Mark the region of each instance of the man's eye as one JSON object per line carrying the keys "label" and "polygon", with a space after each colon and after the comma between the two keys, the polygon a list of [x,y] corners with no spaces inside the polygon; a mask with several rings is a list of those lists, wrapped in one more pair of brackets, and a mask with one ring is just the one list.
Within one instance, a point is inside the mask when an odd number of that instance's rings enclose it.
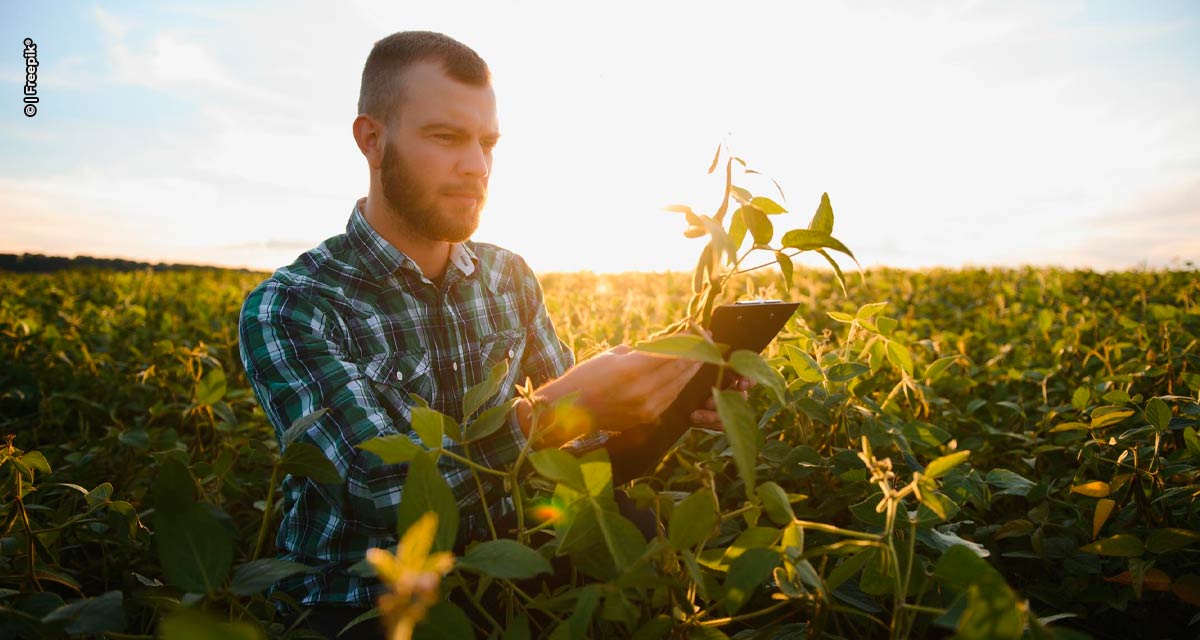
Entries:
{"label": "man's eye", "polygon": [[449,142],[453,142],[457,140],[457,136],[454,134],[435,134],[435,138],[442,141]]}

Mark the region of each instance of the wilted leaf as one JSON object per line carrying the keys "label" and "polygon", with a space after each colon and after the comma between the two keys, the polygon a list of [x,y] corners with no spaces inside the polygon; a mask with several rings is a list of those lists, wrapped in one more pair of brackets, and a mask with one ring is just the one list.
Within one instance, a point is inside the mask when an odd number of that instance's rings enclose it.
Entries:
{"label": "wilted leaf", "polygon": [[1095,498],[1103,498],[1109,495],[1111,491],[1108,483],[1101,481],[1094,481],[1072,486],[1071,492]]}

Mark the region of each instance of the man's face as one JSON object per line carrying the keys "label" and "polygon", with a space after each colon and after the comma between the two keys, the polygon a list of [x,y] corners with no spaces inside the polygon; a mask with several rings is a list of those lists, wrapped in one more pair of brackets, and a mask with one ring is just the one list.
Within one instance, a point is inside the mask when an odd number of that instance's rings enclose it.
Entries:
{"label": "man's face", "polygon": [[391,208],[411,230],[430,240],[460,242],[469,238],[478,225],[480,212],[485,204],[492,162],[492,150],[499,137],[495,98],[490,86],[476,87],[457,82],[445,74],[438,63],[418,63],[405,72],[404,99],[388,125],[380,171],[383,193]]}

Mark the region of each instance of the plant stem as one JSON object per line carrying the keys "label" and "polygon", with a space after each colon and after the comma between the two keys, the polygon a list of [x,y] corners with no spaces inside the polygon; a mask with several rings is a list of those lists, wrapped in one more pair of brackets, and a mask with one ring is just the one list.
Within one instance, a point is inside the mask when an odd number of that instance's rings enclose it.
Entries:
{"label": "plant stem", "polygon": [[266,534],[273,510],[273,501],[277,485],[279,481],[280,463],[276,462],[273,469],[269,484],[268,492],[262,520],[260,526],[251,560],[255,560],[259,559],[265,540]]}
{"label": "plant stem", "polygon": [[509,474],[504,471],[493,469],[474,462],[470,459],[442,447],[441,454],[446,456],[476,471],[490,474],[501,477],[505,477]]}

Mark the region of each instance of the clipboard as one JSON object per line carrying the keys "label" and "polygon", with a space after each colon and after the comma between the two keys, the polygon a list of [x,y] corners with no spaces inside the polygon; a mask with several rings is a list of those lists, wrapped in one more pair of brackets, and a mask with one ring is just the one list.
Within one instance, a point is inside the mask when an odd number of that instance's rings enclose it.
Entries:
{"label": "clipboard", "polygon": [[[615,484],[622,484],[650,472],[691,426],[690,413],[702,406],[710,396],[718,375],[718,366],[706,363],[701,367],[655,424],[638,425],[618,432],[601,431],[568,443],[563,448],[578,455],[602,446],[608,450]],[[713,341],[730,347],[730,351],[744,349],[759,353],[772,341],[800,304],[775,300],[755,300],[722,305],[715,308],[709,327]]]}

